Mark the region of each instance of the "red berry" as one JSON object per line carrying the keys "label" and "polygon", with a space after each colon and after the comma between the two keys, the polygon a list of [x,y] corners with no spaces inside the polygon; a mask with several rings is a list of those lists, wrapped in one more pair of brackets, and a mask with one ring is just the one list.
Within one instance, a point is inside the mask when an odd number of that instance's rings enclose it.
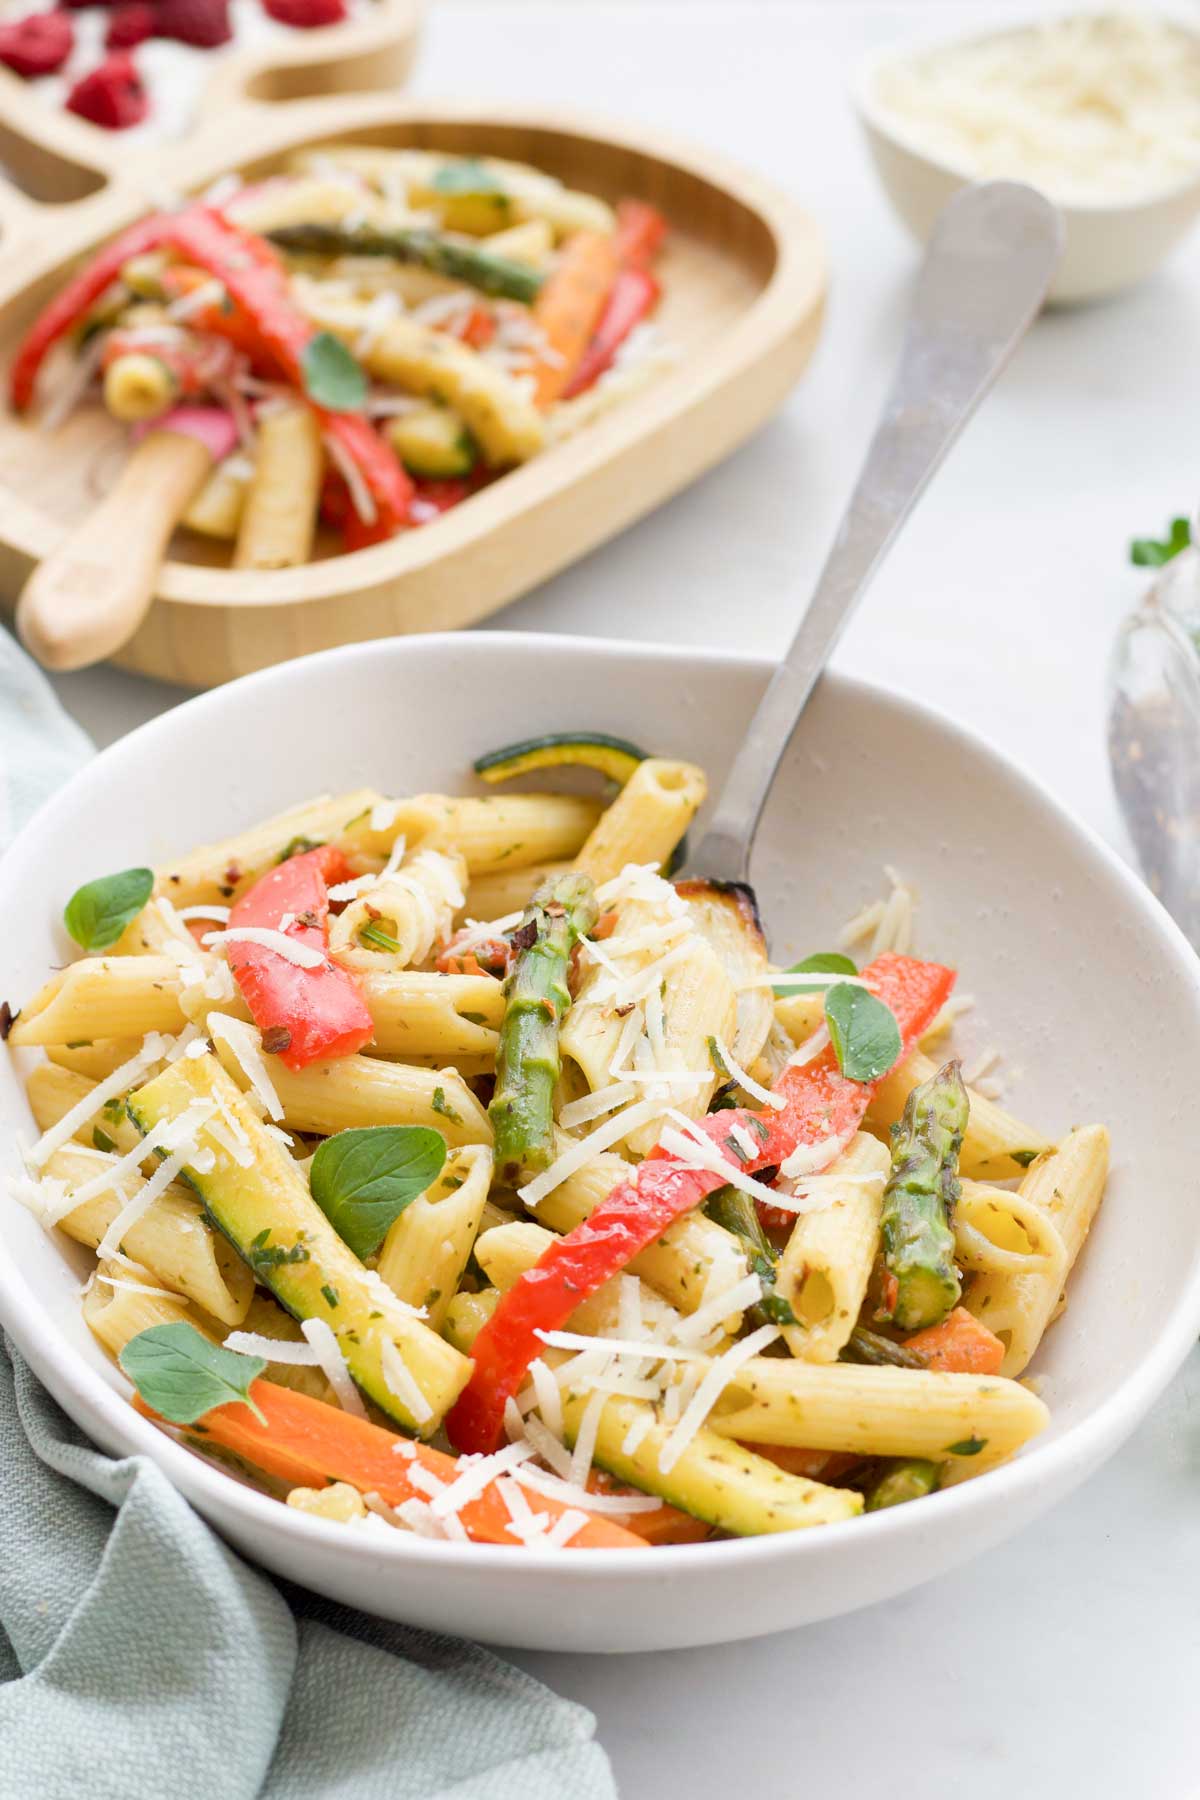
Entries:
{"label": "red berry", "polygon": [[140,123],[148,113],[148,97],[131,55],[126,51],[114,51],[103,62],[77,82],[69,94],[65,103],[67,109],[106,129],[121,130]]}
{"label": "red berry", "polygon": [[311,28],[327,26],[341,22],[347,15],[345,0],[263,0],[265,10],[269,16],[278,22],[298,28]]}
{"label": "red berry", "polygon": [[125,0],[122,4],[117,5],[111,13],[105,39],[105,46],[111,50],[131,49],[155,34],[156,24],[154,9],[146,0]]}
{"label": "red berry", "polygon": [[68,18],[58,11],[31,15],[0,27],[0,61],[25,78],[53,73],[66,61],[74,46],[74,29]]}
{"label": "red berry", "polygon": [[159,0],[156,9],[156,34],[200,48],[215,48],[229,41],[233,34],[229,14],[228,0]]}

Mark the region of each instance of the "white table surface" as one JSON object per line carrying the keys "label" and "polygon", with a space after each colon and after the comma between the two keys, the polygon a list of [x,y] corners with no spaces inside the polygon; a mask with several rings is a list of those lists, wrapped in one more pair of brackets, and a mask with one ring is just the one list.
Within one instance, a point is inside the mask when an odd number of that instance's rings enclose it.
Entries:
{"label": "white table surface", "polygon": [[[1195,1722],[1200,1653],[1200,1357],[1197,1353],[1141,1431],[1085,1491],[980,1563],[884,1606],[789,1635],[724,1649],[610,1659],[521,1654],[518,1661],[593,1710],[626,1800],[685,1788],[692,1800],[726,1800],[730,1792],[896,1790],[997,1800],[1078,1792],[1178,1800],[1200,1794]],[[1006,16],[1002,6],[747,3],[445,3],[436,11],[416,86],[422,94],[475,92],[617,112],[709,140],[800,194],[827,229],[835,277],[826,333],[809,375],[780,417],[737,457],[621,538],[499,615],[493,626],[688,641],[782,652],[848,492],[896,353],[915,256],[877,189],[845,97],[849,70],[867,46],[942,25]],[[1142,580],[1125,562],[1126,543],[1194,503],[1198,472],[1195,396],[1200,389],[1200,231],[1160,277],[1119,303],[1044,318],[938,480],[844,641],[838,663],[941,706],[1017,757],[1108,838],[1120,840],[1103,751],[1103,670],[1114,630]],[[103,668],[58,680],[61,698],[102,743],[176,702],[179,691]]]}

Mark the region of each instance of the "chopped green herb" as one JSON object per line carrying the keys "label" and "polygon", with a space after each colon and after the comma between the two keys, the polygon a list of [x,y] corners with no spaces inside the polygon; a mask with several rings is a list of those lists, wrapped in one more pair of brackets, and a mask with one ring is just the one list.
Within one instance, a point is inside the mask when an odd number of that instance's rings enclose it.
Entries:
{"label": "chopped green herb", "polygon": [[398,941],[382,929],[375,920],[360,928],[359,937],[361,942],[389,952],[399,953],[402,947]]}
{"label": "chopped green herb", "polygon": [[721,1053],[715,1036],[709,1035],[706,1040],[708,1054],[710,1062],[716,1072],[725,1079],[732,1079],[731,1072],[724,1058]]}
{"label": "chopped green herb", "polygon": [[432,1109],[438,1114],[459,1125],[463,1123],[461,1114],[450,1105],[446,1098],[444,1088],[440,1085],[435,1087],[432,1098]]}
{"label": "chopped green herb", "polygon": [[[256,1239],[252,1245],[248,1257],[251,1267],[257,1272],[265,1272],[289,1265],[305,1263],[311,1260],[310,1252],[303,1243],[297,1242],[289,1248],[268,1245]],[[265,1240],[267,1233],[259,1235]]]}
{"label": "chopped green herb", "polygon": [[946,1454],[970,1457],[977,1455],[985,1448],[988,1440],[973,1436],[952,1444],[946,1448]]}
{"label": "chopped green herb", "polygon": [[1020,1149],[1009,1152],[1011,1160],[1024,1168],[1029,1168],[1042,1152],[1031,1149]]}
{"label": "chopped green herb", "polygon": [[465,1021],[480,1026],[485,1026],[487,1023],[487,1016],[478,1012],[468,1011],[463,1011],[459,1016]]}
{"label": "chopped green herb", "polygon": [[115,1141],[98,1125],[93,1128],[93,1145],[97,1150],[107,1153],[114,1153],[117,1147]]}
{"label": "chopped green herb", "polygon": [[323,1284],[320,1290],[330,1308],[337,1308],[339,1304],[339,1296],[336,1288],[328,1284]]}
{"label": "chopped green herb", "polygon": [[316,840],[303,835],[297,835],[290,840],[281,852],[276,862],[281,864],[297,855],[305,853],[321,847],[321,840]]}

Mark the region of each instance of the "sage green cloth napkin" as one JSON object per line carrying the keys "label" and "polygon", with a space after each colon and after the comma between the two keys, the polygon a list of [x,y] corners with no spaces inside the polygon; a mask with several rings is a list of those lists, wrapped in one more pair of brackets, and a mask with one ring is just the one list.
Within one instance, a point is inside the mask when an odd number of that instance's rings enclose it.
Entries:
{"label": "sage green cloth napkin", "polygon": [[[616,1790],[590,1714],[475,1645],[385,1623],[272,1580],[226,1547],[146,1458],[117,1461],[96,1450],[56,1406],[6,1339],[0,1343],[0,1800],[397,1800],[614,1800]],[[0,827],[11,832],[91,750],[86,738],[63,714],[46,682],[0,630]]]}

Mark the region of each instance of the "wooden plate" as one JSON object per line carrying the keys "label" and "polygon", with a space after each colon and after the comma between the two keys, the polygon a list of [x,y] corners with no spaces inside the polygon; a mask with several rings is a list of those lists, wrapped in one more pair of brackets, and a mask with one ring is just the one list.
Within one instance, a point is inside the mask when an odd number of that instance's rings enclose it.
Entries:
{"label": "wooden plate", "polygon": [[[211,69],[202,86],[192,122],[170,142],[172,149],[247,100],[273,102],[328,95],[395,89],[405,83],[417,52],[426,0],[371,0],[370,13],[340,25],[283,34],[254,46],[211,52]],[[139,166],[148,186],[157,180],[163,145],[130,139],[45,102],[33,86],[0,65],[0,165],[24,191],[45,202],[62,203],[95,191],[107,180],[136,180]]]}
{"label": "wooden plate", "polygon": [[[819,330],[827,271],[822,241],[811,218],[787,196],[710,153],[651,134],[495,107],[362,97],[303,102],[278,109],[248,103],[157,159],[157,179],[180,189],[201,189],[232,167],[259,177],[301,145],[352,141],[493,154],[528,161],[605,197],[638,194],[662,208],[673,230],[663,265],[662,330],[682,352],[678,364],[587,428],[494,484],[435,522],[353,555],[332,555],[297,569],[247,573],[214,566],[202,540],[178,533],[147,621],[117,660],[124,666],[170,680],[207,686],[273,662],[347,641],[468,625],[545,579],[666,499],[742,443],[780,404],[808,362]],[[0,415],[0,590],[10,607],[32,565],[100,495],[121,458],[124,433],[98,408],[88,408],[51,435],[7,413]],[[119,181],[102,194],[50,210],[23,198],[9,214],[7,249],[0,241],[0,367],[6,366],[20,333],[59,286],[71,260],[139,215],[145,200]]]}

